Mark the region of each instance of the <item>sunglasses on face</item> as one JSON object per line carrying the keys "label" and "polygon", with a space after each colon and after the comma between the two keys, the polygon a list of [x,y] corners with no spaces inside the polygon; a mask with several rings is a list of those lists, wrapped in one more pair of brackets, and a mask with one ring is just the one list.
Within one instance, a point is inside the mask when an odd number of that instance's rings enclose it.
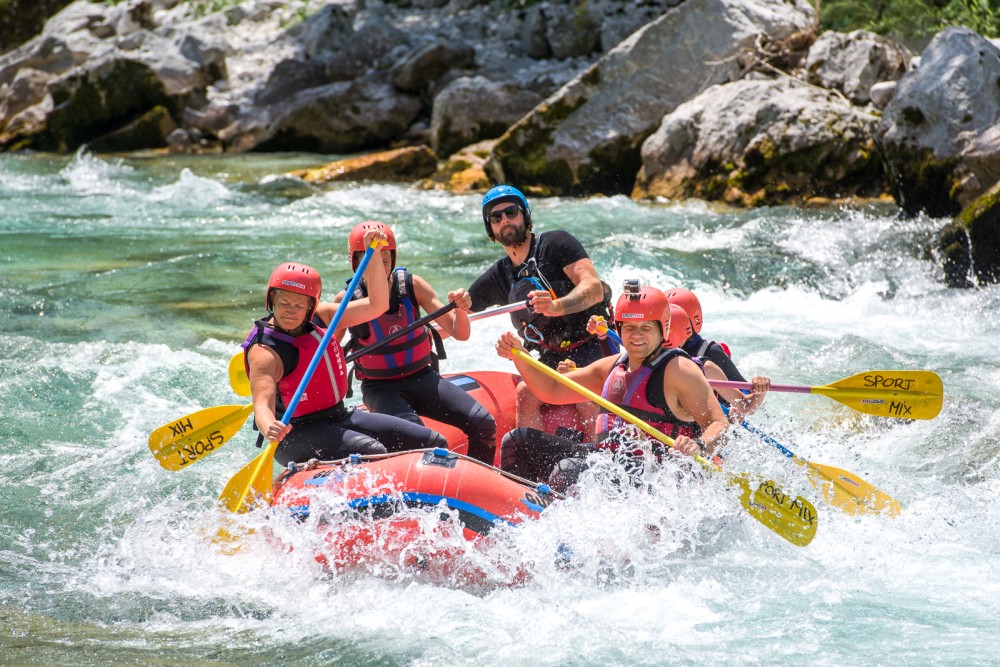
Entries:
{"label": "sunglasses on face", "polygon": [[488,216],[491,222],[495,224],[500,222],[506,214],[507,219],[512,219],[518,215],[520,211],[520,207],[516,205],[511,205],[502,209],[496,209],[490,212]]}

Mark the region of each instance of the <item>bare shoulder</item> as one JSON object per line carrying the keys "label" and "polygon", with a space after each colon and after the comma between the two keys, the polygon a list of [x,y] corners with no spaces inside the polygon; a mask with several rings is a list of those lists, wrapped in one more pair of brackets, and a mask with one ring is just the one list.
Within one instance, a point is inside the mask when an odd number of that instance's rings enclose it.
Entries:
{"label": "bare shoulder", "polygon": [[282,375],[283,369],[283,365],[280,357],[274,349],[268,346],[260,344],[254,344],[249,347],[247,353],[247,360],[251,375],[262,374],[278,377]]}

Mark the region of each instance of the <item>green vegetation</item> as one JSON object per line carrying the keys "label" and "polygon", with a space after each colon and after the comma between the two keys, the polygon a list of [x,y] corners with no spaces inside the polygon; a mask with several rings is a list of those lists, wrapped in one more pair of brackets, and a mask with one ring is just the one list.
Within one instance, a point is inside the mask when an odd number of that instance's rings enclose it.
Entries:
{"label": "green vegetation", "polygon": [[922,48],[934,34],[947,27],[963,25],[986,37],[1000,37],[1000,0],[814,0],[820,15],[820,29],[844,32],[862,29],[889,36],[913,48]]}

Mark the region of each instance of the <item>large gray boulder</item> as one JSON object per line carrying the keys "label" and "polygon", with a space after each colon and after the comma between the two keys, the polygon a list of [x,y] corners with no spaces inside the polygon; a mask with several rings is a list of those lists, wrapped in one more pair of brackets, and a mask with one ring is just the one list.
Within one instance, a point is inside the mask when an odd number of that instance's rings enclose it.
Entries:
{"label": "large gray boulder", "polygon": [[494,139],[500,136],[521,117],[542,101],[543,97],[537,93],[508,82],[495,82],[480,76],[458,78],[445,87],[434,99],[431,123],[431,146],[438,155],[447,156],[461,148],[485,139]]}
{"label": "large gray boulder", "polygon": [[736,57],[752,47],[760,34],[777,41],[810,27],[815,13],[806,0],[688,0],[639,30],[523,118],[498,141],[489,169],[496,180],[540,187],[554,192],[569,194],[630,192],[640,164],[639,146],[658,127],[663,116],[712,85],[736,79],[742,71]]}
{"label": "large gray boulder", "polygon": [[699,198],[746,206],[798,203],[813,197],[877,196],[885,191],[882,168],[873,137],[878,125],[878,117],[848,102],[838,94],[784,78],[775,80],[744,80],[712,87],[665,117],[659,129],[642,144],[642,165],[633,194],[633,198]]}
{"label": "large gray boulder", "polygon": [[858,105],[868,104],[871,100],[870,92],[873,85],[882,82],[899,80],[908,69],[913,55],[908,49],[889,39],[868,31],[858,30],[850,33],[827,32],[821,35],[810,48],[803,65],[809,81],[823,88],[838,90]]}
{"label": "large gray boulder", "polygon": [[303,151],[325,153],[348,153],[385,146],[403,135],[413,122],[422,107],[419,98],[399,92],[387,82],[375,76],[348,82],[337,82],[301,91],[253,116],[247,116],[219,133],[228,149],[240,152],[249,150],[270,151]]}
{"label": "large gray boulder", "polygon": [[891,190],[898,204],[911,216],[923,211],[932,216],[955,215],[1000,179],[1000,48],[967,28],[948,28],[934,37],[921,56],[919,66],[900,80],[894,97],[885,109],[882,122],[882,140]]}
{"label": "large gray boulder", "polygon": [[227,76],[224,45],[209,31],[201,30],[197,24],[164,27],[157,22],[157,14],[169,11],[175,3],[165,0],[129,0],[113,5],[77,1],[48,20],[41,35],[0,57],[0,96],[13,98],[0,109],[0,149],[73,150],[94,140],[99,145],[127,148],[126,142],[133,138],[138,142],[133,148],[165,145],[165,136],[157,136],[163,131],[171,131],[185,106],[204,107],[210,84]]}

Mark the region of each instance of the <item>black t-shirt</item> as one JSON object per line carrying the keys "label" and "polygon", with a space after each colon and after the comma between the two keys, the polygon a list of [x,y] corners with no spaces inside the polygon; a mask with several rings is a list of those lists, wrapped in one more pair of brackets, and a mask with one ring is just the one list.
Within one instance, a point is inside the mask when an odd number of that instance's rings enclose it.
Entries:
{"label": "black t-shirt", "polygon": [[[579,241],[569,233],[561,230],[553,230],[536,235],[532,233],[529,257],[536,260],[537,269],[553,288],[558,298],[567,295],[575,286],[565,273],[564,268],[582,259],[589,259],[589,255]],[[477,278],[468,291],[472,298],[472,312],[479,312],[491,306],[506,305],[513,284],[518,278],[518,273],[527,268],[524,263],[514,267],[509,257],[504,256]]]}

